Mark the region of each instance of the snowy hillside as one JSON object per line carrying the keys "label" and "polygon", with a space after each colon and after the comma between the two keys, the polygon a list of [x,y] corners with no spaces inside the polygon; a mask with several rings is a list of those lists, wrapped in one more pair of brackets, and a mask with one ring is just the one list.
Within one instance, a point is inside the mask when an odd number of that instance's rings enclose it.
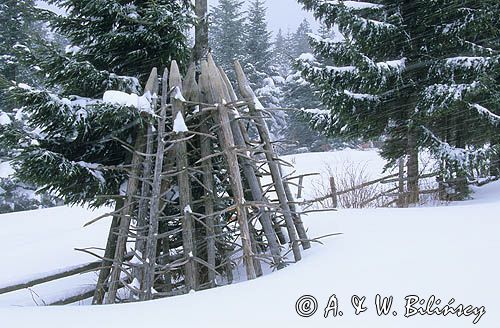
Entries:
{"label": "snowy hillside", "polygon": [[[430,207],[403,209],[340,210],[336,212],[310,214],[303,218],[312,238],[334,233],[344,234],[323,239],[310,250],[305,252],[303,261],[255,280],[172,298],[143,303],[103,306],[31,307],[31,305],[43,305],[75,288],[88,289],[96,279],[94,272],[16,292],[0,295],[0,327],[101,327],[174,325],[195,326],[240,327],[271,326],[304,327],[472,327],[474,319],[478,318],[478,327],[494,328],[500,320],[498,293],[500,289],[500,266],[496,260],[500,251],[499,222],[500,202],[500,182],[475,189],[472,200],[441,207]],[[85,222],[108,211],[104,209],[94,212],[79,208],[62,207],[50,209],[2,215],[0,235],[2,242],[14,251],[1,254],[0,287],[45,273],[95,260],[90,256],[73,249],[104,245],[109,221],[103,220],[87,228],[82,227]],[[485,315],[460,316],[416,315],[405,319],[405,296],[416,295],[426,300],[432,295],[442,300],[441,308],[454,298],[453,307],[462,304],[485,309]],[[298,171],[320,172],[326,163],[332,163],[340,157],[338,153],[296,155],[294,160]],[[302,295],[312,295],[318,300],[318,310],[312,317],[304,318],[296,314],[296,302]],[[384,164],[373,152],[350,152],[346,156],[359,162],[367,161],[370,172],[376,175]],[[375,307],[375,298],[378,293],[383,297],[394,296],[394,303],[389,315],[378,316]],[[333,317],[331,311],[325,320],[324,311],[332,294],[337,296],[341,316]],[[356,315],[350,299],[354,295],[365,297],[366,312]]]}

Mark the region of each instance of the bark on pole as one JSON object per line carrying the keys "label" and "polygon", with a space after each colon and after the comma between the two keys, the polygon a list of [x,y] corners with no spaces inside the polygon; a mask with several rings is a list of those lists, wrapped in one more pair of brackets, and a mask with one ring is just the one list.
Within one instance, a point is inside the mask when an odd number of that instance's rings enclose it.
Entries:
{"label": "bark on pole", "polygon": [[[121,213],[121,217],[119,230],[111,273],[109,281],[109,288],[106,300],[108,304],[114,303],[116,298],[116,294],[120,284],[120,275],[122,271],[123,263],[126,250],[127,241],[129,237],[129,233],[131,218],[136,208],[136,197],[138,193],[140,181],[139,177],[141,173],[143,157],[139,154],[144,152],[146,140],[146,131],[145,127],[141,126],[138,131],[131,163],[131,170],[129,176],[127,188],[127,195],[123,209]],[[154,81],[157,77],[157,69],[153,68],[149,78],[145,92],[153,92],[151,91],[146,89],[154,87]]]}
{"label": "bark on pole", "polygon": [[123,207],[124,203],[123,199],[116,200],[115,209],[115,213],[117,213],[113,217],[109,232],[105,251],[104,256],[99,274],[95,292],[93,297],[92,304],[94,305],[103,304],[104,298],[106,291],[106,281],[110,273],[113,262],[112,258],[114,257],[120,224],[120,218],[119,210]]}
{"label": "bark on pole", "polygon": [[[148,178],[152,176],[153,160],[153,156],[145,156],[142,163],[141,181],[140,196],[138,201],[136,235],[135,251],[142,261],[144,259],[146,238],[148,231],[148,199],[151,195],[151,183]],[[157,69],[154,69],[149,78],[145,88],[145,93],[150,92],[152,99],[152,111],[156,112],[158,104],[159,83],[158,78],[158,73]],[[146,139],[145,154],[152,154],[154,146],[153,125],[148,122],[146,132]],[[143,281],[143,275],[144,271],[142,266],[132,267],[132,276],[139,281]],[[131,291],[131,297],[135,296],[133,291]]]}
{"label": "bark on pole", "polygon": [[148,300],[152,299],[155,276],[157,245],[160,214],[160,197],[164,156],[165,148],[164,141],[167,105],[166,100],[168,92],[168,70],[165,69],[162,80],[162,87],[161,108],[159,116],[157,119],[158,124],[157,131],[157,150],[155,159],[150,206],[149,223],[149,227],[146,242],[144,270],[144,279],[141,288],[143,292],[141,295],[141,300]]}
{"label": "bark on pole", "polygon": [[[201,158],[209,158],[202,162],[202,168],[203,174],[202,181],[204,190],[203,193],[203,204],[206,216],[205,225],[207,244],[207,262],[210,267],[208,269],[208,283],[210,287],[216,287],[216,272],[214,271],[216,266],[215,221],[214,215],[215,203],[215,183],[213,173],[213,166],[212,159],[208,157],[213,153],[213,148],[212,141],[207,135],[211,135],[209,124],[206,120],[208,114],[202,117],[202,122],[200,126],[200,132],[204,134],[200,136],[200,154]],[[200,88],[196,80],[194,62],[189,69],[184,82],[184,97],[188,100],[194,102],[206,102],[205,99],[201,99]]]}
{"label": "bark on pole", "polygon": [[[217,96],[214,91],[210,84],[210,72],[207,60],[201,60],[201,74],[199,78],[200,95],[201,99],[207,103],[215,103]],[[224,245],[219,244],[215,243],[223,259],[223,262],[226,262],[225,267],[228,282],[232,283],[233,279],[232,268],[231,260],[229,256],[229,252],[225,249]],[[214,222],[214,228],[215,236],[222,236],[223,232],[218,221],[218,217],[213,219],[217,219],[217,222]],[[208,122],[205,122],[202,126],[205,132],[209,129]],[[213,193],[209,196],[213,197],[215,195]],[[210,160],[210,164],[212,164],[211,159]],[[213,181],[213,176],[211,178]],[[211,184],[213,182],[208,182]]]}
{"label": "bark on pole", "polygon": [[[175,153],[176,151],[176,163],[179,192],[179,201],[180,214],[183,218],[182,223],[183,249],[184,255],[188,261],[184,266],[185,270],[184,275],[187,291],[197,290],[197,275],[196,264],[194,260],[195,253],[194,240],[194,222],[191,211],[191,186],[188,169],[189,164],[188,160],[187,145],[186,141],[176,142]],[[173,61],[171,66],[170,79],[170,89],[175,93],[182,93],[182,79],[176,61]],[[176,120],[178,116],[184,118],[183,102],[175,97],[171,97],[172,109],[172,120]],[[185,132],[178,132],[176,138],[180,139],[185,137]]]}
{"label": "bark on pole", "polygon": [[[276,235],[268,208],[260,207],[260,213],[259,220],[264,230],[264,233],[268,242],[275,266],[279,269],[284,267],[280,251],[278,240]],[[251,160],[245,157],[240,157],[239,159],[245,179],[248,184],[254,201],[265,203],[269,202],[264,196],[263,188],[256,174],[256,169]],[[231,127],[233,133],[236,146],[242,149],[246,149],[246,142],[240,125],[234,113],[230,113]],[[229,99],[234,103],[238,100],[236,95],[227,76],[221,68],[220,71],[221,75],[225,84]]]}
{"label": "bark on pole", "polygon": [[330,185],[330,190],[332,198],[332,207],[334,208],[338,208],[338,198],[336,185],[334,177],[330,177],[329,181]]}
{"label": "bark on pole", "polygon": [[237,60],[235,63],[236,73],[241,94],[250,102],[249,108],[255,118],[257,127],[266,151],[265,153],[277,195],[282,208],[289,237],[295,261],[299,261],[302,259],[299,247],[299,240],[289,204],[286,194],[285,188],[283,183],[279,165],[273,155],[273,148],[268,127],[262,115],[255,106],[258,100],[250,87],[247,79],[240,64]]}
{"label": "bark on pole", "polygon": [[212,56],[208,54],[208,74],[210,85],[213,90],[212,94],[216,96],[215,100],[218,104],[215,116],[220,126],[219,133],[230,176],[230,181],[237,212],[237,218],[241,235],[240,236],[242,241],[243,255],[248,280],[256,279],[256,272],[253,260],[252,244],[247,215],[244,206],[245,201],[244,196],[244,191],[237,156],[235,152],[234,136],[232,132],[227,107],[222,104],[229,101],[229,99],[224,99],[224,83],[219,71],[213,60]]}

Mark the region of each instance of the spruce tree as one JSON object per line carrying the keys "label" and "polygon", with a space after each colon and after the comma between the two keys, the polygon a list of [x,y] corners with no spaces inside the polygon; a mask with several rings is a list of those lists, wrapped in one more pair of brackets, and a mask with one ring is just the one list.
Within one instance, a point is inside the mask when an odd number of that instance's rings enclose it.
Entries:
{"label": "spruce tree", "polygon": [[270,65],[272,61],[271,42],[271,32],[268,31],[266,17],[266,9],[264,6],[264,1],[258,0],[252,1],[248,10],[245,28],[245,60],[246,66],[252,68],[254,75],[249,77],[252,83],[260,83],[258,76],[266,77],[270,75]]}
{"label": "spruce tree", "polygon": [[292,68],[292,46],[290,41],[280,28],[273,43],[272,58],[273,65],[282,77],[288,76]]}
{"label": "spruce tree", "polygon": [[18,1],[10,0],[6,0],[0,3],[0,21],[2,25],[2,29],[0,33],[0,74],[6,79],[10,81],[15,81],[20,74],[19,69],[20,69],[15,50],[18,45],[23,44],[30,44],[33,39],[39,37],[34,28],[37,12],[34,6],[34,1],[30,0],[24,0]]}
{"label": "spruce tree", "polygon": [[[42,12],[35,7],[34,1],[24,0],[22,1],[5,1],[0,4],[0,21],[3,27],[0,33],[0,80],[4,84],[20,81],[37,83],[33,72],[24,65],[19,59],[19,51],[23,51],[27,47],[34,47],[43,39],[46,29],[40,20]],[[0,213],[37,209],[41,207],[49,207],[60,203],[55,197],[46,193],[36,195],[36,187],[11,176],[0,176]],[[0,133],[16,120],[16,112],[17,103],[10,98],[4,90],[0,90]],[[9,162],[16,154],[6,145],[0,142],[0,165],[9,166]],[[19,127],[22,123],[22,118],[17,116],[21,121],[13,123]]]}
{"label": "spruce tree", "polygon": [[[31,86],[22,83],[8,84],[8,92],[20,105],[16,117],[26,119],[25,124],[3,126],[1,140],[18,153],[14,161],[18,177],[63,197],[66,203],[88,203],[99,205],[112,200],[98,195],[116,195],[125,179],[124,171],[118,168],[128,163],[130,155],[124,144],[133,144],[137,132],[148,115],[140,115],[148,110],[152,95],[134,96],[142,93],[141,86],[152,67],[164,68],[173,58],[185,65],[189,57],[185,34],[192,20],[190,1],[101,1],[61,0],[52,2],[65,9],[67,16],[51,16],[51,26],[69,40],[71,45],[62,53],[50,44],[34,49],[24,48],[24,59],[31,69],[36,69],[45,78],[43,86]],[[109,90],[120,91],[121,99],[103,101],[103,94]]]}
{"label": "spruce tree", "polygon": [[234,61],[238,60],[242,61],[244,57],[245,47],[245,37],[244,33],[245,17],[242,8],[244,2],[237,0],[220,0],[217,6],[211,8],[209,20],[209,44],[218,63],[230,75],[229,77],[234,80],[234,74],[230,73],[234,70]]}
{"label": "spruce tree", "polygon": [[[300,61],[303,76],[318,87],[323,102],[330,111],[309,116],[313,125],[329,134],[368,138],[386,136],[383,154],[390,162],[408,154],[409,189],[411,193],[410,202],[418,201],[418,147],[426,147],[433,149],[437,155],[448,158],[461,167],[469,163],[466,147],[488,147],[481,154],[494,150],[494,138],[487,136],[485,141],[483,131],[454,124],[468,117],[467,126],[484,127],[493,122],[500,111],[498,107],[498,83],[493,82],[498,79],[498,21],[494,18],[499,11],[498,1],[410,1],[384,0],[369,2],[298,0],[328,27],[332,28],[337,24],[342,35],[339,39],[324,38],[317,36],[310,38],[316,56],[303,56]],[[460,131],[461,139],[447,139],[440,129],[445,127]],[[458,153],[453,147],[458,147],[464,151],[461,156],[453,156]]]}
{"label": "spruce tree", "polygon": [[313,32],[311,28],[310,24],[306,18],[300,24],[295,32],[292,36],[292,41],[293,57],[295,58],[299,57],[303,53],[309,53],[312,51],[311,47],[309,43],[309,35]]}

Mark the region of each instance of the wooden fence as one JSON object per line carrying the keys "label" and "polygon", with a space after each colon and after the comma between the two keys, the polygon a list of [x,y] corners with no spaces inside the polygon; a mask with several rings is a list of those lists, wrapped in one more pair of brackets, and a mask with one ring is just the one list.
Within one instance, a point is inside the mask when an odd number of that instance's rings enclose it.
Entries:
{"label": "wooden fence", "polygon": [[[350,193],[368,188],[377,184],[382,186],[394,183],[398,185],[389,189],[379,188],[384,190],[377,193],[367,199],[361,200],[358,206],[361,207],[365,207],[369,204],[382,198],[389,198],[391,199],[382,206],[387,207],[397,204],[398,207],[405,207],[407,204],[407,199],[410,192],[405,189],[406,182],[410,179],[405,174],[404,170],[400,170],[398,173],[392,174],[356,185],[343,190],[339,190],[334,176],[329,178],[329,191],[326,195],[313,199],[302,202],[302,204],[309,204],[320,203],[326,200],[330,200],[333,208],[339,207],[339,196],[345,195]],[[440,186],[439,188],[427,189],[420,188],[418,191],[419,195],[439,194],[442,190]],[[422,174],[417,178],[420,180],[439,176],[439,172],[429,173]],[[303,188],[303,177],[299,178],[297,198],[301,198]]]}

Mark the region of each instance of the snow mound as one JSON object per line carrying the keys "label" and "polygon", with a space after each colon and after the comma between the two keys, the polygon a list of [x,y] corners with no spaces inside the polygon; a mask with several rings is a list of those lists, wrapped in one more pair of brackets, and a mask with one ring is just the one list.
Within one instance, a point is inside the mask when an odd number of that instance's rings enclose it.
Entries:
{"label": "snow mound", "polygon": [[147,111],[151,111],[151,95],[148,93],[142,96],[138,96],[137,94],[130,94],[119,91],[109,90],[104,93],[103,98],[103,102],[115,105],[123,106],[134,107],[140,110]]}
{"label": "snow mound", "polygon": [[[480,318],[479,327],[495,327],[500,320],[500,302],[498,298],[500,266],[496,260],[500,251],[499,222],[500,202],[500,181],[474,189],[474,200],[454,203],[450,206],[397,209],[340,210],[336,212],[311,213],[303,218],[310,237],[315,238],[334,233],[343,234],[320,239],[321,243],[304,252],[303,261],[257,279],[227,286],[149,302],[95,307],[87,306],[38,308],[13,306],[40,304],[76,287],[86,291],[97,279],[92,273],[74,277],[70,279],[34,287],[32,292],[27,290],[0,295],[0,327],[100,327],[133,326],[152,327],[159,323],[158,313],[162,313],[171,325],[190,327],[197,326],[202,322],[209,327],[255,327],[263,324],[291,327],[306,327],[393,328],[471,328],[476,316],[460,316],[416,315],[405,318],[405,296],[414,295],[427,300],[433,295],[442,300],[442,306],[454,301],[454,306],[461,304],[486,308],[486,314]],[[2,269],[0,273],[0,286],[38,274],[93,261],[90,255],[74,251],[75,247],[101,246],[105,243],[110,220],[102,220],[86,228],[81,227],[85,222],[110,210],[105,208],[94,213],[82,208],[61,207],[29,212],[0,215],[1,227],[0,238],[10,251],[2,253]],[[319,172],[324,162],[344,156],[353,161],[366,160],[373,175],[379,175],[383,163],[374,150],[359,152],[348,150],[342,152],[294,155],[286,158],[289,162],[294,162],[298,172]],[[296,301],[304,295],[312,295],[318,303],[317,312],[307,319],[296,313]],[[397,314],[378,315],[374,305],[377,293],[384,297],[393,296],[393,310]],[[324,312],[329,300],[335,294],[342,316],[324,318]],[[353,295],[366,298],[367,312],[356,315],[350,301]]]}

